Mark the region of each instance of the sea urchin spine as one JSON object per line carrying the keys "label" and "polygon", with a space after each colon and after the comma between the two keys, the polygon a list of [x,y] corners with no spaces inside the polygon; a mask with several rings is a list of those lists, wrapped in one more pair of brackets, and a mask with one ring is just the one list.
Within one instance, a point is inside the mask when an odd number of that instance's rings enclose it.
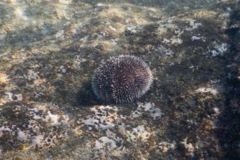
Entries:
{"label": "sea urchin spine", "polygon": [[92,78],[92,88],[95,94],[99,99],[109,103],[127,103],[132,102],[140,97],[146,93],[149,89],[151,85],[153,80],[151,71],[148,65],[144,61],[137,57],[128,55],[119,55],[121,56],[111,58],[105,62],[102,63],[94,72]]}

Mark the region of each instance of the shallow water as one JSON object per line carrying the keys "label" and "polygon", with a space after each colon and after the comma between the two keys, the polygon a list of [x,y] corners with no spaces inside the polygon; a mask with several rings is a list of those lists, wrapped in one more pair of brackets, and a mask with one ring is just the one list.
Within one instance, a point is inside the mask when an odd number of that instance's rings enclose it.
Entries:
{"label": "shallow water", "polygon": [[[238,141],[239,137],[239,94],[238,89],[240,40],[240,10],[240,0],[176,0],[172,1],[148,0],[113,1],[109,0],[95,1],[85,0],[2,0],[0,4],[0,129],[0,159],[67,159],[71,160],[80,159],[162,159],[167,160],[180,159],[236,159],[240,157]],[[113,56],[117,56],[122,54],[138,56],[150,66],[154,79],[153,83],[150,89],[144,96],[132,103],[126,104],[107,104],[98,100],[91,89],[91,76],[101,62]]]}

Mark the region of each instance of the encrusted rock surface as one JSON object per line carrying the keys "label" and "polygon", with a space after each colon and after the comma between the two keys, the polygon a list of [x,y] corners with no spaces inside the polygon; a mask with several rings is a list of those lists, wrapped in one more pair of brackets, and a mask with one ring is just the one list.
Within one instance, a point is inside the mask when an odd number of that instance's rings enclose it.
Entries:
{"label": "encrusted rock surface", "polygon": [[[110,1],[98,1],[48,0],[25,1],[3,0],[0,5],[0,159],[51,159],[55,160],[62,159],[76,160],[83,159],[170,159],[223,159],[232,158],[239,159],[239,116],[240,112],[239,89],[239,32],[240,25],[239,14],[240,2],[228,0],[209,0],[184,2],[179,0],[171,1],[152,1],[152,3],[129,1],[114,3]],[[137,101],[129,104],[103,104],[98,101],[91,89],[91,77],[94,70],[102,60],[122,54],[138,56],[146,62],[152,70],[154,79],[153,84],[149,91]]]}

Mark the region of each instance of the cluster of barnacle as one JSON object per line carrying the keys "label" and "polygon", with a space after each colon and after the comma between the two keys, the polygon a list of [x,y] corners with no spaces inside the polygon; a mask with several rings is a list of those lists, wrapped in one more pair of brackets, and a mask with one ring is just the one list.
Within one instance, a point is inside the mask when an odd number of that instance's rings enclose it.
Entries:
{"label": "cluster of barnacle", "polygon": [[0,140],[3,150],[8,150],[17,149],[8,146],[17,147],[21,147],[18,149],[22,149],[26,150],[26,148],[31,149],[29,148],[38,149],[44,149],[53,147],[68,138],[67,128],[69,128],[68,121],[68,117],[61,112],[57,110],[57,106],[50,104],[35,104],[31,105],[15,104],[10,105],[4,108],[0,111],[0,115],[2,115],[3,119],[0,123]]}
{"label": "cluster of barnacle", "polygon": [[123,119],[123,117],[121,117],[116,113],[120,110],[116,107],[106,106],[95,106],[90,109],[94,113],[91,115],[89,115],[83,119],[82,118],[77,121],[78,124],[81,124],[87,127],[88,130],[94,130],[92,129],[100,130],[104,130],[112,128],[114,128],[116,124],[117,124],[119,120]]}
{"label": "cluster of barnacle", "polygon": [[101,153],[107,149],[109,151],[122,151],[123,153],[124,148],[123,144],[126,142],[137,142],[135,141],[147,142],[151,135],[155,134],[150,128],[141,123],[132,125],[128,123],[129,119],[133,120],[138,118],[144,114],[149,116],[152,120],[156,120],[160,118],[164,114],[152,103],[139,103],[136,110],[132,111],[130,115],[122,115],[120,112],[121,108],[114,106],[95,106],[89,109],[94,112],[93,113],[84,117],[79,118],[76,123],[81,127],[79,129],[86,128],[88,132],[95,133],[100,130],[102,135],[96,140],[95,140],[93,150],[97,153]]}
{"label": "cluster of barnacle", "polygon": [[139,103],[137,109],[134,111],[133,111],[131,116],[134,117],[138,117],[142,116],[142,115],[144,112],[148,114],[148,116],[152,117],[155,120],[161,118],[163,114],[159,108],[154,105],[156,104],[152,103],[148,103],[142,104],[144,103]]}

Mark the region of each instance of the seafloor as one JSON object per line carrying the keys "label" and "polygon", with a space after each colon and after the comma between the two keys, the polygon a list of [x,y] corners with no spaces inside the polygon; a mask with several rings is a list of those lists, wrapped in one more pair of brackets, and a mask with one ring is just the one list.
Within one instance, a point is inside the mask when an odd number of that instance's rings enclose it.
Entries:
{"label": "seafloor", "polygon": [[[240,159],[240,62],[240,0],[175,0],[171,1],[151,0],[107,1],[73,0],[1,0],[0,5],[0,159],[23,160],[56,160],[60,159],[75,160],[180,160],[231,160]],[[104,104],[98,101],[91,90],[91,75],[101,61],[121,54],[134,55],[139,57],[149,64],[154,76],[154,81],[149,92],[137,101],[130,104]]]}

